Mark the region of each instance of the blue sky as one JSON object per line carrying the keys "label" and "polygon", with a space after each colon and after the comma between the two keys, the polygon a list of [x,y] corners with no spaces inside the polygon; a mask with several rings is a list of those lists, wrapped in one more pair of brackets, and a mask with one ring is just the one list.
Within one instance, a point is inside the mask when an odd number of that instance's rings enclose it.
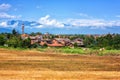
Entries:
{"label": "blue sky", "polygon": [[[21,22],[25,24],[25,29],[26,33],[34,32],[38,32],[38,31],[43,33],[47,32],[55,34],[95,34],[114,33],[120,33],[120,0],[0,0],[0,28],[12,29],[14,28],[20,31],[21,33]],[[26,22],[27,20],[27,24]]]}

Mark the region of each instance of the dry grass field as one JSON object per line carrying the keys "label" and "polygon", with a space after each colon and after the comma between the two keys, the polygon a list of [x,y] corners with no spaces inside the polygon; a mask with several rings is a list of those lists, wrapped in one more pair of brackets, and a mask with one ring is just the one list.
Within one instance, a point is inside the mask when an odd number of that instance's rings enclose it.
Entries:
{"label": "dry grass field", "polygon": [[41,52],[33,50],[21,50],[23,51],[17,50],[9,50],[0,48],[0,80],[120,80],[120,56],[99,56],[91,55],[93,56],[87,55],[75,55],[55,53],[51,52],[52,51],[46,52]]}

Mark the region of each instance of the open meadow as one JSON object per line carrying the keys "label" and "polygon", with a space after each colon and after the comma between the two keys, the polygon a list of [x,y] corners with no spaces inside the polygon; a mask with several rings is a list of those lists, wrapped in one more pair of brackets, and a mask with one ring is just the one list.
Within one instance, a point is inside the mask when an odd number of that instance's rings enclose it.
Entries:
{"label": "open meadow", "polygon": [[70,54],[66,54],[57,52],[48,51],[44,52],[33,50],[11,50],[0,48],[0,80],[120,80],[120,56],[112,56],[110,55],[106,56],[88,55]]}

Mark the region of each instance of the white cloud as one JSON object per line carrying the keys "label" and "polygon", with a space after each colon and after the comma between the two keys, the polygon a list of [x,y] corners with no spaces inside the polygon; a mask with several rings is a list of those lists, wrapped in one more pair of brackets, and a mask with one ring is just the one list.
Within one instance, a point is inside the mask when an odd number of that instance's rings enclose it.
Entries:
{"label": "white cloud", "polygon": [[68,22],[67,23],[75,27],[90,27],[92,29],[98,29],[98,28],[102,29],[106,29],[107,27],[120,26],[120,21],[119,20],[113,21],[109,21],[102,19],[68,19]]}
{"label": "white cloud", "polygon": [[[117,27],[115,26],[119,27],[120,25],[120,20],[112,20],[98,19],[65,19],[63,24],[62,22],[61,22],[55,19],[51,19],[50,15],[46,15],[45,17],[41,17],[38,21],[38,22],[31,23],[30,26],[32,26],[32,28],[67,28],[65,29],[70,28],[77,28],[86,27],[92,29],[105,29],[109,27]],[[7,24],[7,22],[3,21],[5,22],[0,22],[0,27],[17,27],[19,22],[17,22],[11,25],[12,24]],[[6,14],[5,13],[4,18],[6,17],[7,18],[16,18],[14,17],[9,16],[11,15]],[[1,14],[0,17],[1,19]],[[2,17],[3,19],[3,16]]]}
{"label": "white cloud", "polygon": [[17,22],[12,25],[10,25],[6,22],[8,21],[2,21],[4,22],[0,22],[0,27],[8,28],[9,27],[14,28],[18,26],[18,22]]}
{"label": "white cloud", "polygon": [[1,14],[0,12],[0,18],[11,19],[20,18],[22,16],[20,15],[18,16],[10,15],[6,13],[2,12]]}
{"label": "white cloud", "polygon": [[4,4],[0,4],[0,10],[7,10],[12,6],[9,4],[2,3]]}
{"label": "white cloud", "polygon": [[37,24],[36,23],[32,23],[29,25],[33,26]]}
{"label": "white cloud", "polygon": [[2,22],[1,21],[0,26],[5,27],[7,27],[7,25],[8,27],[7,22]]}
{"label": "white cloud", "polygon": [[41,28],[42,27],[54,27],[63,28],[64,26],[64,24],[60,22],[55,19],[50,19],[50,17],[51,16],[47,15],[44,17],[40,18],[38,22],[43,25],[38,26]]}
{"label": "white cloud", "polygon": [[43,25],[37,25],[39,26],[35,26],[35,28],[43,28],[45,26]]}
{"label": "white cloud", "polygon": [[[44,28],[48,27],[55,28],[53,27],[60,28],[74,28],[87,27],[91,29],[105,29],[109,27],[111,27],[120,26],[120,20],[112,20],[98,19],[92,19],[94,18],[90,19],[67,19],[62,23],[55,19],[51,19],[50,16],[51,15],[46,15],[45,17],[41,17],[38,22],[39,23],[41,24],[34,27],[37,28],[42,28],[46,27]],[[81,16],[84,15],[82,16],[86,16],[88,15],[81,14]]]}

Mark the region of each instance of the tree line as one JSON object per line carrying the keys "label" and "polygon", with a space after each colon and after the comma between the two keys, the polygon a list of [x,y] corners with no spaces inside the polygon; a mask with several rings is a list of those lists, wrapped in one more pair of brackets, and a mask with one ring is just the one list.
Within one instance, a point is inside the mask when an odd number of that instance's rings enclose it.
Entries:
{"label": "tree line", "polygon": [[16,47],[23,48],[30,48],[31,47],[31,43],[30,38],[24,39],[25,40],[22,39],[20,34],[14,29],[13,28],[12,33],[1,33],[0,36],[0,46],[4,46],[18,48]]}
{"label": "tree line", "polygon": [[120,49],[120,34],[108,34],[98,37],[97,38],[91,35],[92,36],[86,36],[84,39],[84,41],[85,47],[94,48],[104,48],[109,50],[112,49],[118,49],[116,50]]}
{"label": "tree line", "polygon": [[[69,35],[61,35],[57,36],[59,35],[50,34],[49,36],[45,36],[41,33],[39,32],[35,33],[33,32],[30,34],[28,34],[32,36],[39,35],[43,35],[43,38],[48,38],[52,39],[57,38],[60,36],[61,38],[69,38],[70,40],[74,40],[75,38],[79,38],[83,39],[84,45],[83,47],[90,48],[98,49],[100,48],[111,49],[115,49],[119,50],[120,48],[120,34],[111,34],[101,35],[96,37],[95,35],[91,35],[87,36],[89,35],[83,35],[81,34],[77,35],[79,34],[71,35],[73,34]],[[20,34],[14,29],[13,28],[12,33],[1,33],[0,36],[0,46],[5,46],[17,48],[17,47],[24,48],[28,48],[37,47],[36,44],[31,45],[31,41],[30,38],[24,39],[21,38],[21,34]]]}

